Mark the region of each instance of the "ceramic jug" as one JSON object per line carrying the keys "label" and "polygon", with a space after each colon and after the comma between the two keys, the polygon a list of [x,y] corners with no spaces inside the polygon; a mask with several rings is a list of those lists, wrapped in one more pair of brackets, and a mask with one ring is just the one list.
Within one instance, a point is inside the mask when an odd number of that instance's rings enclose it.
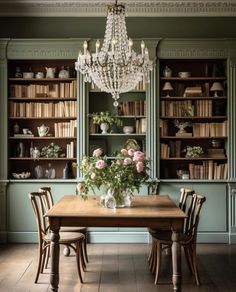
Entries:
{"label": "ceramic jug", "polygon": [[44,125],[43,123],[40,127],[37,127],[39,136],[42,137],[46,136],[48,133],[50,129],[49,127]]}
{"label": "ceramic jug", "polygon": [[35,177],[39,179],[39,178],[43,178],[44,174],[44,173],[43,169],[41,165],[37,165],[34,170]]}
{"label": "ceramic jug", "polygon": [[54,78],[55,76],[55,74],[56,68],[48,67],[50,68],[46,67],[45,66],[46,72],[46,78]]}

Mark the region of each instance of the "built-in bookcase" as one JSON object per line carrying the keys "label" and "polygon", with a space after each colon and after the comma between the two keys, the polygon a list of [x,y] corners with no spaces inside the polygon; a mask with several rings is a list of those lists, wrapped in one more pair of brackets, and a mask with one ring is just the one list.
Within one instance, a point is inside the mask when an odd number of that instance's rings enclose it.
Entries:
{"label": "built-in bookcase", "polygon": [[[93,150],[98,147],[103,148],[104,152],[107,156],[112,158],[116,152],[127,146],[127,143],[133,143],[141,150],[145,152],[146,148],[146,91],[144,83],[140,83],[135,90],[122,94],[119,100],[119,106],[114,108],[113,104],[114,100],[112,98],[111,94],[105,93],[92,86],[89,92],[89,112],[88,116],[89,132],[89,154],[92,155]],[[92,113],[104,112],[107,111],[114,116],[122,120],[122,127],[111,126],[107,134],[102,134],[99,126],[94,124],[91,117]],[[127,126],[132,126],[132,133],[125,133],[124,128]]]}
{"label": "built-in bookcase", "polygon": [[[228,132],[227,109],[227,75],[226,60],[221,59],[213,60],[204,60],[162,59],[160,62],[160,175],[162,179],[207,179],[223,180],[227,179],[228,168],[226,147]],[[195,156],[193,152],[196,147],[200,147],[204,153]]]}
{"label": "built-in bookcase", "polygon": [[[77,94],[77,81],[76,74],[74,70],[74,60],[16,60],[8,62],[8,128],[9,144],[8,161],[8,174],[11,179],[13,173],[31,172],[30,178],[36,178],[35,173],[36,166],[40,165],[41,179],[45,177],[46,170],[49,169],[49,162],[55,170],[56,178],[63,178],[63,169],[68,162],[70,164],[76,160]],[[46,157],[41,155],[37,158],[33,155],[32,150],[38,149],[42,154],[42,149],[50,145],[52,142],[61,148],[61,155],[58,157]],[[46,68],[55,68],[56,72],[54,78],[46,78]],[[38,128],[43,125],[50,128],[46,135],[40,137]],[[59,73],[63,68],[69,71],[69,78],[59,78]],[[23,72],[33,72],[32,78],[28,78],[29,74],[25,76]],[[43,78],[37,78],[36,75],[42,77],[38,72],[43,72]],[[15,74],[19,66],[20,75]]]}

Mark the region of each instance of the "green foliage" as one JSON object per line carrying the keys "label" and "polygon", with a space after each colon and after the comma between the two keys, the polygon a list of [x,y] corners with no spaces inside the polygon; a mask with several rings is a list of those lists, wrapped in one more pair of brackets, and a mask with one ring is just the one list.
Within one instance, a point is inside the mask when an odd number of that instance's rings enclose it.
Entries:
{"label": "green foliage", "polygon": [[90,116],[92,116],[93,122],[94,124],[98,124],[99,125],[103,123],[108,123],[110,125],[115,124],[113,125],[122,126],[122,120],[117,117],[116,117],[112,115],[107,111],[105,112],[94,113]]}
{"label": "green foliage", "polygon": [[144,156],[144,153],[140,151],[136,151],[133,149],[125,150],[127,149],[122,149],[113,160],[108,159],[106,156],[102,156],[102,149],[98,147],[94,152],[92,157],[84,156],[83,160],[82,160],[80,165],[77,165],[80,169],[83,174],[84,181],[78,184],[77,189],[80,195],[86,199],[88,193],[90,189],[95,193],[96,189],[104,188],[105,190],[112,189],[117,190],[121,193],[126,190],[132,194],[136,189],[138,192],[142,184],[145,184],[149,186],[153,186],[153,181],[151,180],[148,172],[149,168],[148,166],[149,162]]}
{"label": "green foliage", "polygon": [[40,154],[42,158],[43,157],[50,158],[54,158],[65,157],[65,154],[60,146],[54,143],[51,143],[47,146],[43,147]]}
{"label": "green foliage", "polygon": [[199,157],[200,155],[204,153],[202,147],[198,146],[192,146],[194,147],[188,146],[182,151],[187,153],[186,154],[185,156],[187,157],[191,157],[191,158],[195,157]]}
{"label": "green foliage", "polygon": [[176,120],[178,119],[174,120],[174,125],[177,127],[182,126],[187,127],[190,126],[188,127],[192,126],[192,122],[183,120]]}

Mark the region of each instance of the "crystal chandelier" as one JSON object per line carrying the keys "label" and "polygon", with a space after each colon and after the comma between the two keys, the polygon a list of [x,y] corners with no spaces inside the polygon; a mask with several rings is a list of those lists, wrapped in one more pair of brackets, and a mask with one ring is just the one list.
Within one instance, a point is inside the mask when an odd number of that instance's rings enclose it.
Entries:
{"label": "crystal chandelier", "polygon": [[96,52],[91,54],[88,50],[88,43],[85,41],[83,45],[83,54],[80,50],[75,66],[76,70],[81,72],[85,76],[84,78],[85,82],[93,82],[102,91],[109,93],[111,93],[114,100],[114,106],[118,106],[118,101],[120,94],[134,89],[138,84],[142,80],[149,82],[149,71],[152,70],[152,61],[149,60],[149,54],[144,42],[141,42],[141,54],[136,54],[132,48],[133,46],[133,42],[130,38],[128,39],[125,20],[125,7],[122,5],[118,5],[116,0],[114,5],[108,6],[106,27],[104,41],[102,47],[99,40],[96,41]]}

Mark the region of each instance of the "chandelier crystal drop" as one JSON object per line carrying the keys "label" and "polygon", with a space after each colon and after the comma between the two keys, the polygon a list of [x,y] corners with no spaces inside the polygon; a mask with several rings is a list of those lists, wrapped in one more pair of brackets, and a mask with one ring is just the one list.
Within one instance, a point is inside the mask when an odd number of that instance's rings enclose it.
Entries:
{"label": "chandelier crystal drop", "polygon": [[120,94],[132,90],[144,79],[145,82],[149,82],[149,73],[152,68],[152,61],[149,60],[149,54],[144,42],[141,42],[141,54],[137,54],[132,48],[133,46],[133,42],[127,35],[125,16],[125,7],[122,5],[118,5],[116,0],[115,4],[108,6],[106,28],[102,48],[99,40],[96,41],[96,52],[91,54],[88,49],[88,43],[85,41],[83,45],[83,54],[80,50],[76,64],[74,68],[84,74],[84,82],[93,82],[102,91],[113,94],[111,95],[114,100],[113,106],[118,106],[118,101]]}

